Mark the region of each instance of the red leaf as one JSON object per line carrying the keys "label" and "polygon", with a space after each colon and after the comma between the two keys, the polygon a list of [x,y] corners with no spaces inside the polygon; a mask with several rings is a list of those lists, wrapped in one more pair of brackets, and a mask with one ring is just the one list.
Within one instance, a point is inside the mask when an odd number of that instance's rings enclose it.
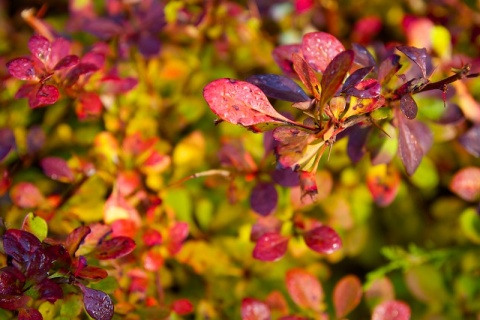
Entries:
{"label": "red leaf", "polygon": [[75,274],[78,277],[91,280],[96,281],[106,278],[108,275],[107,271],[101,268],[93,266],[84,266],[79,272]]}
{"label": "red leaf", "polygon": [[36,309],[32,308],[22,308],[17,311],[19,311],[18,316],[18,320],[43,320],[42,314]]}
{"label": "red leaf", "polygon": [[391,301],[387,301],[380,304],[376,306],[373,312],[372,320],[409,320],[411,312],[409,306],[403,302],[396,300]]}
{"label": "red leaf", "polygon": [[456,194],[463,199],[467,201],[476,201],[480,199],[480,168],[476,167],[466,167],[457,172],[454,176],[450,184],[450,189]]}
{"label": "red leaf", "polygon": [[161,253],[154,250],[155,249],[149,249],[144,258],[144,268],[149,271],[158,271],[164,264],[164,259]]}
{"label": "red leaf", "polygon": [[273,213],[277,205],[278,198],[278,194],[276,189],[273,183],[260,182],[255,185],[251,192],[250,197],[250,203],[252,210],[259,214],[263,216],[267,216]]}
{"label": "red leaf", "polygon": [[300,177],[299,175],[300,181],[301,196],[302,202],[306,196],[309,196],[311,201],[313,202],[317,200],[318,194],[318,188],[317,188],[315,172],[300,171]]}
{"label": "red leaf", "polygon": [[13,187],[10,192],[10,196],[14,204],[21,208],[34,208],[40,206],[45,200],[43,195],[36,186],[30,183],[26,182],[20,182]]}
{"label": "red leaf", "polygon": [[135,248],[135,242],[131,238],[120,236],[101,242],[95,250],[94,254],[96,258],[101,260],[114,259],[122,257],[132,252]]}
{"label": "red leaf", "polygon": [[265,217],[259,217],[256,223],[252,225],[250,240],[254,242],[257,242],[260,237],[264,234],[270,232],[277,233],[281,230],[282,223],[279,219],[272,215]]}
{"label": "red leaf", "polygon": [[284,314],[288,313],[289,308],[286,300],[282,293],[279,291],[272,291],[267,297],[265,301],[266,304],[271,311],[277,311],[282,314]]}
{"label": "red leaf", "polygon": [[160,232],[154,229],[150,228],[151,229],[146,230],[143,235],[142,238],[146,246],[153,246],[162,244],[163,240],[162,236]]}
{"label": "red leaf", "polygon": [[80,60],[77,55],[68,55],[63,58],[55,65],[54,69],[55,71],[63,69],[72,67],[78,64]]}
{"label": "red leaf", "polygon": [[299,44],[293,44],[289,45],[282,45],[275,48],[272,53],[274,59],[277,64],[282,70],[285,74],[293,78],[297,78],[298,76],[293,67],[293,62],[292,55],[295,53],[301,55],[302,46]]}
{"label": "red leaf", "polygon": [[302,269],[292,269],[287,272],[286,277],[286,286],[289,293],[292,299],[299,307],[311,309],[319,312],[321,302],[323,298],[323,290],[320,283],[315,276],[306,271]]}
{"label": "red leaf", "polygon": [[304,35],[302,41],[302,51],[306,61],[317,71],[323,73],[327,67],[327,66],[333,59],[336,56],[345,49],[341,42],[337,38],[330,34],[323,32],[312,32]]}
{"label": "red leaf", "polygon": [[90,316],[96,320],[108,320],[112,319],[114,311],[113,303],[110,297],[104,292],[86,287],[83,285],[79,286],[83,293],[83,300],[85,309]]}
{"label": "red leaf", "polygon": [[1,295],[0,298],[0,308],[8,310],[16,310],[23,307],[27,305],[27,304],[31,298],[29,296],[9,295]]}
{"label": "red leaf", "polygon": [[171,308],[173,311],[179,315],[185,315],[190,313],[193,312],[193,306],[191,302],[187,299],[180,299],[175,301],[174,301]]}
{"label": "red leaf", "polygon": [[69,255],[73,257],[80,245],[84,240],[87,235],[90,234],[91,230],[90,227],[86,226],[81,226],[73,230],[73,232],[69,234],[65,242],[65,246],[69,254]]}
{"label": "red leaf", "polygon": [[399,132],[399,148],[398,152],[408,175],[412,175],[419,165],[423,157],[430,147],[433,141],[432,134],[426,125],[416,120],[408,120],[401,114],[398,111],[396,115],[397,125]]}
{"label": "red leaf", "polygon": [[34,35],[29,39],[28,43],[28,47],[32,54],[41,61],[45,63],[50,55],[51,47],[50,43],[48,39],[42,36],[38,35]]}
{"label": "red leaf", "polygon": [[103,107],[102,103],[99,97],[96,93],[87,92],[80,95],[79,99],[77,101],[75,110],[78,118],[81,120],[84,120],[90,117],[96,117],[100,115],[102,111]]}
{"label": "red leaf", "polygon": [[333,294],[333,301],[337,318],[343,318],[354,309],[357,307],[361,300],[362,294],[362,286],[360,281],[357,276],[351,275],[347,275],[340,280],[336,285]]}
{"label": "red leaf", "polygon": [[324,71],[321,82],[322,93],[320,101],[320,105],[322,106],[331,99],[334,95],[343,82],[347,73],[350,69],[353,63],[354,57],[354,53],[351,49],[340,53],[328,64]]}
{"label": "red leaf", "polygon": [[413,119],[417,116],[418,109],[417,105],[411,94],[406,94],[401,97],[400,104],[400,108],[404,114],[408,119]]}
{"label": "red leaf", "polygon": [[68,72],[66,76],[66,82],[64,86],[69,87],[75,84],[78,80],[80,76],[89,73],[94,72],[98,70],[98,67],[95,65],[90,63],[86,63],[80,62],[82,63],[77,64],[71,69]]}
{"label": "red leaf", "polygon": [[376,204],[381,207],[385,207],[389,205],[395,198],[398,192],[401,181],[400,175],[395,167],[382,164],[375,166],[369,168],[367,174],[366,180],[367,186]]}
{"label": "red leaf", "polygon": [[41,160],[40,164],[45,174],[52,179],[64,182],[72,182],[75,178],[72,170],[68,166],[67,162],[63,159],[58,157],[47,157]]}
{"label": "red leaf", "polygon": [[29,105],[31,108],[35,108],[53,104],[60,98],[60,94],[57,88],[53,85],[41,85],[37,92],[33,94],[29,95]]}
{"label": "red leaf", "polygon": [[218,79],[210,83],[204,88],[203,93],[204,97],[212,111],[220,118],[231,123],[241,125],[254,131],[265,131],[277,126],[285,124],[294,124],[296,123],[288,119],[277,112],[270,103],[264,93],[257,87],[247,82],[224,78]]}
{"label": "red leaf", "polygon": [[270,320],[271,318],[270,310],[268,308],[266,304],[258,300],[251,298],[243,298],[241,306],[241,320]]}
{"label": "red leaf", "polygon": [[169,240],[167,247],[171,255],[173,255],[179,252],[182,246],[184,240],[188,237],[189,231],[189,227],[188,223],[182,222],[177,222],[174,226],[170,228],[168,236],[168,242]]}
{"label": "red leaf", "polygon": [[253,251],[253,258],[263,261],[275,261],[279,259],[284,256],[287,250],[289,238],[274,232],[269,232],[262,235],[258,240]]}
{"label": "red leaf", "polygon": [[329,254],[334,252],[338,250],[342,247],[342,241],[340,237],[335,230],[325,225],[321,225],[323,226],[316,227],[306,232],[303,236],[305,242],[309,248],[317,252],[325,254]]}
{"label": "red leaf", "polygon": [[31,154],[38,152],[43,147],[45,143],[46,137],[45,131],[40,127],[42,126],[35,125],[30,128],[27,135],[27,142],[26,140],[28,153]]}
{"label": "red leaf", "polygon": [[[303,58],[303,57],[298,54],[294,53],[292,57],[293,62],[293,66],[295,71],[302,82],[311,94],[318,100],[320,99],[320,95],[321,87],[319,82],[316,76],[315,71]],[[305,101],[307,100],[302,100]]]}
{"label": "red leaf", "polygon": [[26,57],[22,57],[18,58],[9,61],[6,65],[9,73],[14,77],[21,80],[39,80],[35,73],[34,65],[31,59]]}

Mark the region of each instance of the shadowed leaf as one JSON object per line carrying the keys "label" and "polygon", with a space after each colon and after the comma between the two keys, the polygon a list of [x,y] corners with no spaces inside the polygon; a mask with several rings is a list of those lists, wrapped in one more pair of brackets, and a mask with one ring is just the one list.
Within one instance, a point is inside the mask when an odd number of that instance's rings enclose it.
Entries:
{"label": "shadowed leaf", "polygon": [[10,152],[10,151],[14,149],[16,145],[15,138],[13,131],[9,128],[1,128],[0,131],[0,161],[2,161]]}
{"label": "shadowed leaf", "polygon": [[329,33],[321,32],[312,32],[304,35],[302,41],[302,51],[306,61],[317,71],[323,73],[327,67],[328,64],[341,52],[345,50],[343,44],[335,37]]}
{"label": "shadowed leaf", "polygon": [[262,235],[258,240],[253,251],[253,257],[258,260],[265,261],[275,261],[279,259],[284,256],[287,250],[289,238],[283,236],[278,233],[274,232],[269,232]]}
{"label": "shadowed leaf", "polygon": [[335,311],[336,317],[340,319],[345,317],[349,313],[357,307],[361,300],[362,294],[363,292],[361,283],[357,276],[353,275],[347,275],[340,280],[335,286],[333,294],[333,302],[335,307]]}
{"label": "shadowed leaf", "polygon": [[329,63],[325,69],[322,77],[321,82],[322,93],[320,101],[320,105],[324,104],[334,96],[336,92],[343,82],[347,73],[350,69],[353,63],[354,53],[351,49],[340,53]]}
{"label": "shadowed leaf", "polygon": [[270,310],[268,308],[266,304],[258,300],[251,298],[243,298],[241,305],[241,320],[270,320],[271,318]]}
{"label": "shadowed leaf", "polygon": [[46,61],[50,54],[51,47],[50,43],[47,38],[44,37],[40,35],[34,35],[29,39],[28,43],[28,47],[32,54],[37,58],[42,61]]}
{"label": "shadowed leaf", "polygon": [[59,99],[60,95],[59,90],[53,85],[41,85],[37,92],[29,95],[29,105],[31,108],[35,108],[50,105],[55,103]]}
{"label": "shadowed leaf", "polygon": [[55,71],[72,67],[78,64],[80,60],[78,56],[74,55],[69,55],[64,57],[55,65],[54,69]]}
{"label": "shadowed leaf", "polygon": [[23,307],[27,305],[27,304],[31,298],[29,296],[13,295],[1,295],[0,298],[0,308],[8,310],[16,310]]}
{"label": "shadowed leaf", "polygon": [[316,76],[315,71],[303,58],[303,57],[298,54],[294,53],[292,56],[293,64],[294,69],[300,79],[305,86],[312,95],[318,100],[320,99],[321,87],[319,82]]}
{"label": "shadowed leaf", "polygon": [[282,45],[277,47],[273,50],[272,55],[275,61],[285,74],[293,78],[298,78],[298,76],[294,70],[292,56],[294,52],[301,55],[302,47],[300,44],[292,44],[290,45]]}
{"label": "shadowed leaf", "polygon": [[278,197],[277,191],[272,183],[267,183],[259,182],[252,190],[250,196],[250,203],[252,210],[261,215],[264,216],[270,215],[275,209],[277,205]]}
{"label": "shadowed leaf", "polygon": [[382,84],[384,84],[388,82],[398,71],[401,67],[400,60],[400,56],[395,54],[391,54],[388,58],[381,62],[378,72],[378,81]]}
{"label": "shadowed leaf", "polygon": [[354,72],[346,79],[341,91],[346,93],[347,94],[350,89],[354,88],[358,84],[372,71],[374,67],[370,66],[371,67],[366,67],[359,69]]}
{"label": "shadowed leaf", "polygon": [[269,233],[279,233],[281,229],[282,223],[279,219],[272,215],[264,217],[259,217],[256,222],[252,226],[250,237],[250,241],[257,242],[260,237],[264,234]]}
{"label": "shadowed leaf", "polygon": [[323,299],[323,290],[320,283],[314,275],[302,269],[290,269],[286,274],[286,286],[291,298],[299,307],[309,309],[316,311],[319,311],[321,303]]}
{"label": "shadowed leaf", "polygon": [[299,184],[299,177],[298,172],[293,171],[289,168],[276,168],[272,173],[271,175],[273,180],[278,184],[285,187],[291,187],[298,186]]}
{"label": "shadowed leaf", "polygon": [[36,251],[41,247],[41,243],[37,237],[30,233],[22,230],[13,229],[9,229],[3,236],[3,248],[5,253],[10,256],[17,261],[22,263],[27,261],[31,259],[32,254]]}
{"label": "shadowed leaf", "polygon": [[400,46],[396,48],[403,53],[413,62],[419,67],[422,73],[423,77],[423,78],[427,78],[429,75],[427,71],[428,61],[429,57],[425,48],[419,48],[407,46]]}
{"label": "shadowed leaf", "polygon": [[364,127],[357,125],[352,128],[349,137],[347,148],[347,153],[351,160],[355,163],[359,161],[363,157],[366,152],[365,144],[367,140],[368,135],[372,127]]}
{"label": "shadowed leaf", "polygon": [[456,173],[450,183],[450,189],[456,194],[463,199],[467,201],[476,201],[480,199],[480,168],[476,167],[465,167]]}
{"label": "shadowed leaf", "polygon": [[271,98],[293,102],[299,102],[306,101],[310,99],[308,96],[298,84],[289,78],[283,76],[272,74],[261,74],[252,76],[246,79],[246,81],[253,84],[259,88],[264,92],[266,96]]}
{"label": "shadowed leaf", "polygon": [[103,260],[119,258],[124,256],[132,252],[135,248],[135,242],[131,238],[120,236],[118,236],[100,243],[95,250],[94,254],[97,259]]}
{"label": "shadowed leaf", "polygon": [[108,320],[112,319],[114,311],[114,307],[111,298],[105,293],[101,291],[89,288],[82,285],[83,286],[79,286],[83,293],[83,300],[85,309],[90,316],[96,320]]}
{"label": "shadowed leaf", "polygon": [[400,103],[400,107],[405,116],[409,119],[413,119],[417,116],[418,109],[417,105],[411,94],[406,94],[401,97]]}
{"label": "shadowed leaf", "polygon": [[458,139],[459,141],[469,153],[476,157],[480,157],[480,124],[477,124],[471,128]]}
{"label": "shadowed leaf", "polygon": [[375,60],[369,51],[363,46],[359,44],[353,42],[352,47],[353,52],[354,50],[355,56],[355,63],[365,67],[375,66],[376,65]]}
{"label": "shadowed leaf", "polygon": [[31,308],[22,308],[17,311],[19,311],[18,316],[18,320],[43,320],[43,316],[42,315],[37,309]]}
{"label": "shadowed leaf", "polygon": [[325,225],[321,225],[323,226],[316,227],[304,233],[303,237],[308,247],[314,251],[324,254],[330,254],[342,248],[342,241],[340,237],[336,231],[330,227]]}

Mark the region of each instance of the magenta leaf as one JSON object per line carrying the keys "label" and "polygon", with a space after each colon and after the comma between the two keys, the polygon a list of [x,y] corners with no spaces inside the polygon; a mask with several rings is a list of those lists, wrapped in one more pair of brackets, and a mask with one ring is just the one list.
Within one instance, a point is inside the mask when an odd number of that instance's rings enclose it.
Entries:
{"label": "magenta leaf", "polygon": [[283,45],[279,46],[274,49],[272,54],[274,59],[277,64],[287,76],[294,78],[298,78],[297,73],[294,71],[292,55],[295,53],[301,55],[302,47],[300,44],[292,44],[290,45]]}
{"label": "magenta leaf", "polygon": [[412,175],[419,165],[423,157],[429,149],[433,141],[432,134],[427,126],[423,123],[416,120],[409,120],[401,114],[397,112],[397,124],[399,131],[399,141],[398,152],[404,166],[408,175]]}
{"label": "magenta leaf", "polygon": [[252,210],[261,215],[264,216],[270,215],[275,209],[277,205],[278,197],[277,191],[272,183],[259,182],[252,190],[250,196],[250,203]]}
{"label": "magenta leaf", "polygon": [[169,252],[173,255],[179,252],[181,248],[183,243],[188,236],[189,232],[189,227],[188,223],[184,222],[177,222],[176,224],[169,229],[168,238],[168,248]]}
{"label": "magenta leaf", "polygon": [[351,160],[355,163],[359,161],[363,157],[366,152],[366,148],[365,147],[366,143],[371,127],[362,127],[357,125],[357,126],[352,127],[351,132],[350,130],[349,138],[347,146],[347,153]]}
{"label": "magenta leaf", "polygon": [[361,283],[357,276],[353,275],[347,275],[340,280],[335,286],[333,294],[333,301],[335,309],[336,318],[341,319],[345,317],[349,313],[357,307],[361,300],[362,295],[363,291]]}
{"label": "magenta leaf", "polygon": [[0,131],[0,161],[2,161],[10,152],[10,151],[14,149],[16,145],[15,137],[12,130],[9,128],[1,128]]}
{"label": "magenta leaf", "polygon": [[344,46],[337,38],[330,34],[323,32],[312,32],[304,35],[302,41],[302,51],[306,61],[317,71],[323,73],[327,67],[328,64],[341,52],[345,50]]}
{"label": "magenta leaf", "polygon": [[246,81],[253,84],[262,90],[265,94],[267,96],[271,98],[293,102],[299,102],[306,101],[310,99],[308,96],[298,84],[289,78],[283,76],[272,74],[261,74],[252,76],[246,79]]}
{"label": "magenta leaf", "polygon": [[74,176],[73,171],[69,168],[67,163],[64,159],[57,157],[47,157],[41,160],[40,164],[45,174],[52,179],[64,182],[71,182],[74,180]]}
{"label": "magenta leaf", "polygon": [[352,65],[354,57],[354,53],[351,49],[340,53],[328,64],[324,71],[321,81],[322,93],[320,103],[322,105],[328,101],[336,92],[343,82],[347,73],[350,69]]}
{"label": "magenta leaf", "polygon": [[450,189],[456,194],[463,199],[467,201],[475,201],[480,199],[480,168],[476,167],[465,167],[456,173],[450,183]]}
{"label": "magenta leaf", "polygon": [[400,108],[404,114],[408,119],[413,119],[416,117],[418,110],[417,104],[416,103],[412,96],[412,95],[407,93],[401,97],[400,104]]}
{"label": "magenta leaf", "polygon": [[83,300],[85,309],[90,316],[96,320],[108,320],[112,319],[114,311],[113,303],[110,297],[104,292],[86,287],[83,285],[79,285],[79,286],[83,293]]}
{"label": "magenta leaf", "polygon": [[190,313],[193,312],[193,304],[187,299],[178,299],[172,303],[171,309],[177,314],[180,315],[185,315]]}
{"label": "magenta leaf", "polygon": [[37,92],[36,93],[29,96],[29,105],[31,108],[35,108],[53,104],[59,99],[60,95],[60,94],[57,88],[53,85],[41,85]]}
{"label": "magenta leaf", "polygon": [[269,232],[262,235],[258,240],[253,251],[253,257],[258,260],[265,261],[274,261],[278,260],[285,255],[286,251],[287,251],[289,238],[281,235],[275,232]]}
{"label": "magenta leaf", "polygon": [[312,274],[302,269],[290,269],[286,274],[286,278],[285,278],[287,290],[295,304],[302,308],[307,308],[312,310],[319,311],[321,302],[322,302],[324,296],[322,286],[316,277]]}
{"label": "magenta leaf", "polygon": [[258,300],[251,298],[243,298],[241,305],[241,320],[270,320],[271,318],[270,310],[266,304]]}
{"label": "magenta leaf", "polygon": [[386,301],[376,306],[373,312],[371,320],[409,320],[411,312],[409,306],[403,302],[396,300],[392,300],[390,301]]}
{"label": "magenta leaf", "polygon": [[279,233],[281,229],[282,223],[279,219],[272,215],[265,217],[259,217],[256,223],[252,225],[250,237],[250,241],[257,242],[263,234],[270,233]]}
{"label": "magenta leaf", "polygon": [[37,309],[31,308],[20,308],[18,311],[18,320],[43,320],[43,316],[42,315]]}
{"label": "magenta leaf", "polygon": [[55,65],[54,69],[55,71],[63,69],[72,67],[78,64],[80,60],[78,56],[74,55],[68,55],[63,58]]}
{"label": "magenta leaf", "polygon": [[0,295],[0,308],[8,310],[16,310],[23,307],[27,305],[31,298],[29,296],[11,295]]}
{"label": "magenta leaf", "polygon": [[38,80],[38,77],[36,75],[33,63],[31,59],[26,57],[17,58],[9,61],[6,65],[9,73],[14,77],[21,80]]}
{"label": "magenta leaf", "polygon": [[480,124],[477,124],[471,128],[465,133],[461,136],[460,136],[458,140],[469,153],[476,157],[480,157]]}
{"label": "magenta leaf", "polygon": [[335,230],[328,226],[322,225],[323,226],[316,227],[304,233],[303,237],[308,247],[316,252],[326,254],[330,254],[338,250],[342,247],[342,241],[340,237]]}
{"label": "magenta leaf", "polygon": [[374,67],[370,66],[371,67],[366,67],[358,69],[351,74],[345,81],[344,83],[341,91],[347,94],[348,94],[349,90],[350,90],[356,86],[372,71]]}
{"label": "magenta leaf", "polygon": [[137,79],[131,77],[125,78],[121,78],[116,75],[110,75],[102,78],[102,86],[105,92],[112,94],[120,94],[125,93],[129,91],[135,87],[138,83]]}
{"label": "magenta leaf", "polygon": [[66,78],[66,82],[65,87],[69,87],[75,84],[78,80],[80,76],[88,73],[97,71],[98,67],[94,64],[90,63],[85,63],[81,62],[73,67],[73,68],[69,70],[65,78]]}
{"label": "magenta leaf", "polygon": [[94,251],[94,255],[97,259],[104,260],[119,258],[124,256],[132,252],[135,248],[135,242],[130,238],[123,236],[119,236],[111,239],[100,242]]}
{"label": "magenta leaf", "polygon": [[369,51],[363,46],[359,44],[355,43],[352,44],[352,49],[355,53],[355,57],[354,61],[361,66],[368,67],[374,66],[376,65],[375,60]]}
{"label": "magenta leaf", "polygon": [[397,54],[392,54],[380,64],[378,72],[378,81],[382,84],[387,83],[398,71],[401,67],[400,60],[400,56],[396,55]]}
{"label": "magenta leaf", "polygon": [[46,138],[46,135],[44,131],[41,126],[32,126],[29,130],[27,136],[27,149],[29,154],[33,154],[39,151],[44,146]]}
{"label": "magenta leaf", "polygon": [[51,47],[50,43],[47,38],[44,37],[39,35],[34,35],[29,39],[28,43],[28,47],[34,57],[38,58],[41,61],[45,63],[50,55]]}
{"label": "magenta leaf", "polygon": [[56,38],[51,44],[51,50],[47,66],[48,66],[49,70],[50,70],[54,69],[55,65],[59,63],[59,61],[63,59],[64,57],[68,56],[71,48],[71,43],[67,40],[63,38]]}
{"label": "magenta leaf", "polygon": [[398,46],[397,49],[403,53],[413,62],[419,67],[422,73],[423,77],[423,78],[427,78],[429,74],[429,72],[427,72],[427,68],[429,64],[429,60],[428,62],[429,57],[425,48],[419,48],[407,46]]}
{"label": "magenta leaf", "polygon": [[65,242],[65,246],[69,254],[69,255],[73,257],[80,245],[84,240],[87,235],[90,234],[91,230],[90,227],[86,226],[81,226],[73,230],[73,232],[69,234]]}
{"label": "magenta leaf", "polygon": [[257,87],[247,82],[224,78],[213,81],[204,88],[203,93],[204,97],[212,111],[220,118],[231,123],[241,125],[255,131],[265,131],[275,126],[295,123],[278,113],[272,106],[263,92]]}

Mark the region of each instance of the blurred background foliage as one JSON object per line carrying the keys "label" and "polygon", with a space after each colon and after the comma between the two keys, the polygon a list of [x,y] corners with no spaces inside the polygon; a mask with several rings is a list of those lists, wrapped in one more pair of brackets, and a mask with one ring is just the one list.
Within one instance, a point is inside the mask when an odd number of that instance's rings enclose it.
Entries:
{"label": "blurred background foliage", "polygon": [[[269,263],[252,259],[251,227],[258,217],[250,208],[249,196],[253,183],[247,175],[237,174],[232,182],[220,174],[175,183],[193,174],[222,167],[218,154],[227,141],[239,141],[257,163],[274,168],[274,156],[264,159],[263,137],[230,124],[214,125],[215,118],[202,97],[203,87],[212,80],[225,77],[240,79],[259,73],[281,73],[270,53],[279,44],[298,43],[305,32],[320,30],[336,35],[348,49],[353,41],[373,48],[380,43],[401,43],[423,47],[435,53],[435,63],[445,75],[452,66],[459,67],[465,56],[473,59],[475,69],[480,47],[480,15],[476,1],[445,0],[427,1],[382,1],[378,0],[216,1],[178,0],[161,3],[163,12],[161,28],[150,33],[161,45],[157,54],[145,55],[140,52],[138,42],[149,29],[133,11],[127,12],[121,25],[133,33],[100,37],[84,30],[84,22],[102,18],[119,22],[112,12],[136,5],[137,1],[74,0],[67,1],[1,1],[0,5],[0,64],[28,53],[27,41],[40,26],[47,25],[59,35],[72,41],[75,53],[81,55],[100,43],[105,43],[106,61],[105,74],[114,69],[121,78],[132,77],[139,81],[132,90],[119,94],[103,93],[97,82],[86,83],[88,90],[100,93],[103,109],[82,120],[78,116],[78,101],[65,96],[55,105],[30,110],[27,100],[13,98],[21,82],[7,75],[6,68],[0,68],[0,128],[9,128],[14,134],[15,146],[0,164],[0,213],[9,228],[19,227],[26,214],[31,211],[47,220],[51,238],[63,238],[77,226],[101,221],[114,225],[114,232],[133,236],[138,246],[134,257],[117,261],[109,271],[119,282],[111,292],[117,304],[117,316],[129,319],[151,319],[161,304],[181,297],[190,299],[195,307],[194,315],[184,317],[199,319],[238,319],[240,314],[240,301],[247,296],[265,300],[272,291],[280,291],[286,298],[285,272],[292,268],[305,268],[319,279],[325,292],[325,309],[333,316],[331,296],[334,284],[346,274],[356,274],[366,286],[390,278],[396,298],[407,302],[411,306],[413,319],[480,319],[480,224],[478,199],[466,202],[448,188],[453,176],[461,168],[480,165],[480,161],[463,150],[453,138],[458,130],[466,130],[467,124],[445,128],[435,124],[445,108],[438,96],[418,96],[419,118],[427,122],[434,133],[435,143],[415,174],[408,178],[396,157],[392,163],[401,176],[398,194],[390,205],[380,208],[372,199],[365,180],[373,168],[367,156],[354,165],[347,156],[345,139],[336,142],[329,161],[323,160],[317,178],[320,193],[319,202],[305,206],[298,201],[298,188],[278,188],[279,198],[275,216],[284,222],[282,232],[289,236],[296,217],[312,217],[335,228],[343,240],[343,249],[331,255],[320,255],[307,250],[305,244],[295,237],[290,241],[287,255],[280,261]],[[473,104],[469,121],[478,124],[479,79],[471,79],[449,89],[450,100],[458,104]],[[75,175],[71,181],[53,179],[44,173],[40,161],[51,156],[63,158]],[[168,249],[169,230],[178,222],[188,222],[189,236],[178,253]],[[20,203],[17,195],[27,191],[14,187],[28,181],[38,189],[40,199],[32,204]],[[351,316],[352,320],[366,318],[377,301],[366,297]],[[164,238],[162,245],[152,247],[145,244],[144,235],[148,230],[158,230]],[[290,313],[309,314],[287,299]],[[275,103],[277,110],[288,111],[288,104]]]}

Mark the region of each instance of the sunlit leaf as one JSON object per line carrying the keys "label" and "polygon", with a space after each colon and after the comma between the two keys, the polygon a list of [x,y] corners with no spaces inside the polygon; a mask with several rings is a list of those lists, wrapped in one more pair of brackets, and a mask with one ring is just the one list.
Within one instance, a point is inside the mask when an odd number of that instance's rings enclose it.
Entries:
{"label": "sunlit leaf", "polygon": [[376,98],[359,98],[355,96],[350,96],[350,103],[347,111],[342,117],[342,119],[347,119],[353,116],[368,113],[376,110],[381,107],[385,104],[385,100],[383,96],[380,96]]}
{"label": "sunlit leaf", "polygon": [[17,58],[9,61],[6,66],[10,75],[18,79],[23,80],[38,80],[34,67],[33,63],[31,59],[26,57],[20,57],[22,58]]}
{"label": "sunlit leaf", "polygon": [[270,320],[271,318],[270,311],[265,303],[255,299],[251,298],[243,298],[241,305],[241,320]]}
{"label": "sunlit leaf", "polygon": [[330,254],[342,248],[342,241],[340,237],[336,231],[330,227],[325,225],[321,225],[323,226],[316,227],[304,233],[303,237],[308,247],[314,251],[324,254]]}
{"label": "sunlit leaf", "polygon": [[480,199],[480,168],[476,167],[465,167],[458,171],[454,176],[450,183],[450,189],[456,194],[463,199],[467,201],[475,201]]}
{"label": "sunlit leaf", "polygon": [[32,54],[38,59],[42,61],[46,61],[48,58],[50,54],[51,47],[50,43],[47,38],[44,37],[40,35],[34,35],[29,39],[28,43],[28,47]]}
{"label": "sunlit leaf", "polygon": [[286,314],[287,313],[289,309],[288,304],[283,294],[279,291],[275,290],[276,291],[273,291],[266,297],[265,302],[270,310],[273,312],[277,311],[282,314]]}
{"label": "sunlit leaf", "polygon": [[283,236],[278,233],[274,232],[269,232],[263,234],[257,241],[255,247],[253,251],[253,258],[263,261],[275,261],[279,259],[284,256],[287,250],[289,238]]}
{"label": "sunlit leaf", "polygon": [[471,241],[476,244],[480,244],[480,217],[478,211],[473,208],[468,208],[462,213],[459,219],[459,223],[463,234]]}
{"label": "sunlit leaf", "polygon": [[262,90],[267,97],[293,102],[297,102],[306,101],[310,99],[308,96],[298,84],[289,78],[283,76],[272,74],[262,74],[258,75],[253,75],[246,79],[246,81],[253,84]]}
{"label": "sunlit leaf", "polygon": [[36,216],[31,212],[29,213],[28,213],[24,220],[22,224],[22,230],[29,232],[33,234],[41,241],[42,241],[47,237],[48,231],[48,227],[46,221],[40,217]]}
{"label": "sunlit leaf", "polygon": [[396,300],[387,301],[380,304],[376,306],[373,312],[371,320],[409,320],[411,312],[409,306],[403,302]]}
{"label": "sunlit leaf", "polygon": [[[321,87],[319,82],[316,76],[315,71],[304,59],[303,57],[298,54],[293,54],[292,58],[293,62],[293,66],[295,71],[302,82],[308,90],[315,98],[315,99],[319,100],[321,96]],[[307,100],[302,100],[305,101]]]}
{"label": "sunlit leaf", "polygon": [[36,186],[31,183],[25,182],[20,182],[13,187],[10,191],[10,196],[14,204],[22,208],[34,208],[40,206],[45,200],[44,196]]}
{"label": "sunlit leaf", "polygon": [[291,298],[299,307],[319,311],[320,309],[320,304],[323,299],[323,290],[320,283],[314,275],[302,269],[290,269],[286,274],[286,286]]}
{"label": "sunlit leaf", "polygon": [[438,267],[428,264],[423,264],[421,265],[417,265],[408,269],[405,274],[405,281],[409,290],[415,298],[426,303],[446,303],[450,298],[449,293],[444,283],[444,276]]}
{"label": "sunlit leaf", "polygon": [[188,223],[184,222],[177,222],[176,224],[169,229],[168,238],[167,237],[168,242],[167,246],[170,253],[171,254],[173,255],[179,252],[181,248],[183,243],[188,236],[189,232],[189,227]]}
{"label": "sunlit leaf", "polygon": [[385,207],[389,205],[395,199],[398,192],[401,181],[401,178],[399,173],[394,166],[390,166],[386,164],[381,164],[379,165],[373,166],[368,169],[366,180],[367,186],[376,204],[381,207]]}
{"label": "sunlit leaf", "polygon": [[336,317],[340,319],[344,317],[354,309],[357,307],[361,300],[362,295],[363,291],[361,281],[354,275],[347,275],[340,280],[335,286],[333,294],[333,302],[335,307],[335,311]]}
{"label": "sunlit leaf", "polygon": [[389,300],[394,300],[395,296],[394,286],[388,277],[383,277],[376,279],[372,282],[370,286],[368,286],[365,292],[365,298],[368,304],[372,306],[376,305]]}
{"label": "sunlit leaf", "polygon": [[145,269],[145,270],[152,271],[157,271],[164,265],[165,261],[163,255],[159,252],[153,249],[150,249],[146,254],[144,257],[144,261],[143,265]]}
{"label": "sunlit leaf", "polygon": [[59,99],[60,95],[59,90],[53,85],[44,84],[46,85],[40,85],[38,91],[34,92],[29,96],[29,107],[34,108],[41,107],[53,104]]}
{"label": "sunlit leaf", "polygon": [[304,35],[302,41],[302,51],[306,61],[317,71],[323,73],[327,67],[328,64],[341,52],[345,50],[343,44],[335,37],[329,33],[321,32],[312,32]]}
{"label": "sunlit leaf", "polygon": [[70,256],[74,256],[75,252],[76,252],[80,245],[84,240],[87,235],[91,233],[91,228],[86,226],[80,226],[71,232],[68,236],[65,242],[65,246]]}
{"label": "sunlit leaf", "polygon": [[371,162],[374,166],[381,164],[386,164],[390,163],[396,154],[398,149],[398,143],[397,132],[393,125],[387,122],[381,127],[382,130],[374,128],[369,132],[366,148],[370,154]]}
{"label": "sunlit leaf", "polygon": [[255,131],[264,131],[276,126],[284,124],[294,124],[294,122],[279,114],[272,106],[263,92],[257,87],[247,82],[224,78],[213,81],[204,88],[203,94],[205,99],[213,112],[221,119],[235,124],[239,124]]}
{"label": "sunlit leaf", "polygon": [[302,201],[308,196],[312,202],[316,201],[318,196],[318,188],[317,188],[315,172],[304,171],[300,171],[300,177],[299,175],[300,183],[301,197]]}
{"label": "sunlit leaf", "polygon": [[270,183],[262,182],[258,182],[254,187],[251,192],[250,197],[250,203],[252,210],[261,215],[266,216],[272,214],[275,209],[277,205],[278,198],[278,194],[274,184]]}

